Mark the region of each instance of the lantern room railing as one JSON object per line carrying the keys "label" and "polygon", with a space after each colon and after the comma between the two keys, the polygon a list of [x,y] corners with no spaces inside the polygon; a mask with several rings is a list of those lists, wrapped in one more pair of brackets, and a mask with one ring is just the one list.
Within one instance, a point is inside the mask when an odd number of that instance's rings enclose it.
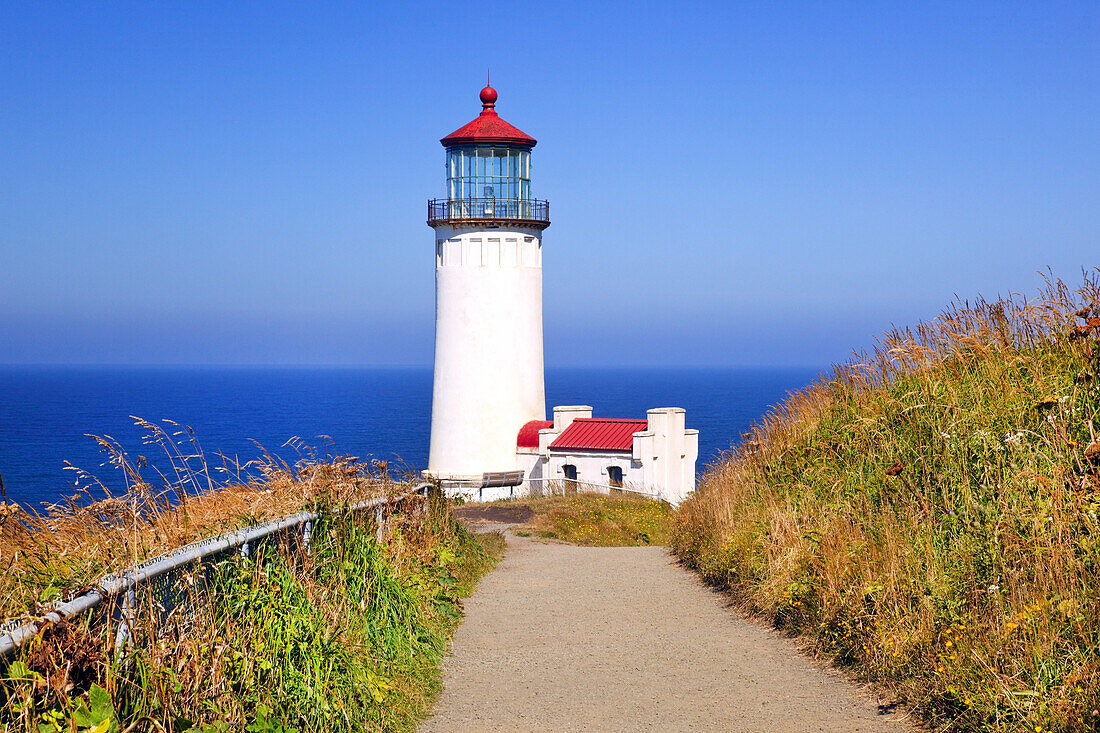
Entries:
{"label": "lantern room railing", "polygon": [[529,199],[479,198],[468,198],[464,199],[434,199],[428,201],[428,224],[433,225],[439,223],[457,223],[468,221],[505,220],[526,222],[542,227],[549,226],[549,202],[544,200]]}

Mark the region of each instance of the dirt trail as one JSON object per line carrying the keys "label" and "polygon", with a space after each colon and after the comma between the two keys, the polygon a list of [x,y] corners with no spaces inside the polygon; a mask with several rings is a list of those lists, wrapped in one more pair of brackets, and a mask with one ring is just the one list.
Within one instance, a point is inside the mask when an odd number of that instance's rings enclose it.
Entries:
{"label": "dirt trail", "polygon": [[914,730],[900,715],[880,708],[865,692],[799,654],[792,642],[737,615],[724,600],[675,563],[664,548],[589,548],[543,543],[509,535],[507,556],[466,603],[466,618],[455,637],[452,653],[444,663],[444,689],[432,719],[422,725],[422,733],[461,731],[726,731],[765,732],[848,731],[906,733]]}

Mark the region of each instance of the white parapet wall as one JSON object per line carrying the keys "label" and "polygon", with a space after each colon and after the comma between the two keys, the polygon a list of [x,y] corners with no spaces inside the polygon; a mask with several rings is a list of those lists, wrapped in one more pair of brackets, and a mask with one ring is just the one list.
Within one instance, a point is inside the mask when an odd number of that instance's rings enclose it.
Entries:
{"label": "white parapet wall", "polygon": [[698,430],[685,428],[686,412],[681,408],[670,407],[647,410],[648,429],[642,433],[635,434],[632,455],[632,464],[636,467],[632,474],[640,485],[657,488],[664,499],[677,506],[696,487],[696,466],[698,455]]}
{"label": "white parapet wall", "polygon": [[427,474],[458,493],[463,484],[471,485],[485,473],[519,469],[516,452],[516,430],[528,421],[545,418],[543,354],[541,231],[522,227],[481,228],[441,224],[436,226],[436,309],[435,354],[430,449]]}

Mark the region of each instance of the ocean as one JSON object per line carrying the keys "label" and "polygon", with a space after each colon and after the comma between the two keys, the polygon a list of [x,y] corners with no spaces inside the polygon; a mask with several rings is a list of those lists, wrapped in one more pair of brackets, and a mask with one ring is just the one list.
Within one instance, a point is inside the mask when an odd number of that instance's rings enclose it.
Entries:
{"label": "ocean", "polygon": [[[431,368],[23,367],[0,367],[0,472],[9,500],[31,505],[54,502],[73,493],[75,472],[65,469],[65,461],[94,475],[114,492],[122,489],[123,478],[88,434],[112,437],[134,458],[144,454],[157,466],[157,448],[142,443],[143,430],[135,425],[131,415],[155,422],[168,419],[191,428],[208,457],[220,452],[243,463],[261,455],[256,443],[290,461],[297,455],[284,445],[294,436],[319,450],[401,463],[418,470],[427,466],[432,382]],[[554,404],[592,404],[595,417],[644,417],[647,408],[673,406],[686,408],[687,426],[700,430],[699,472],[720,457],[768,408],[813,380],[818,370],[793,368],[686,369],[682,368],[563,368],[546,370],[548,414]]]}

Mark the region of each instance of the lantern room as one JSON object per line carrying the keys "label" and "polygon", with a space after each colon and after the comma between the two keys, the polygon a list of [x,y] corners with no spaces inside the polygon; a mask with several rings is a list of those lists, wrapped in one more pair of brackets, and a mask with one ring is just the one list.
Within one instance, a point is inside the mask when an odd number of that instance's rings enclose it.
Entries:
{"label": "lantern room", "polygon": [[479,117],[440,140],[446,151],[446,199],[435,199],[429,202],[429,224],[511,220],[542,228],[549,225],[548,203],[531,198],[531,150],[538,142],[501,118],[496,111],[497,91],[488,85],[479,94],[483,109]]}
{"label": "lantern room", "polygon": [[447,152],[447,197],[452,200],[477,198],[527,200],[531,199],[530,176],[530,150],[502,146],[470,144],[451,147]]}

